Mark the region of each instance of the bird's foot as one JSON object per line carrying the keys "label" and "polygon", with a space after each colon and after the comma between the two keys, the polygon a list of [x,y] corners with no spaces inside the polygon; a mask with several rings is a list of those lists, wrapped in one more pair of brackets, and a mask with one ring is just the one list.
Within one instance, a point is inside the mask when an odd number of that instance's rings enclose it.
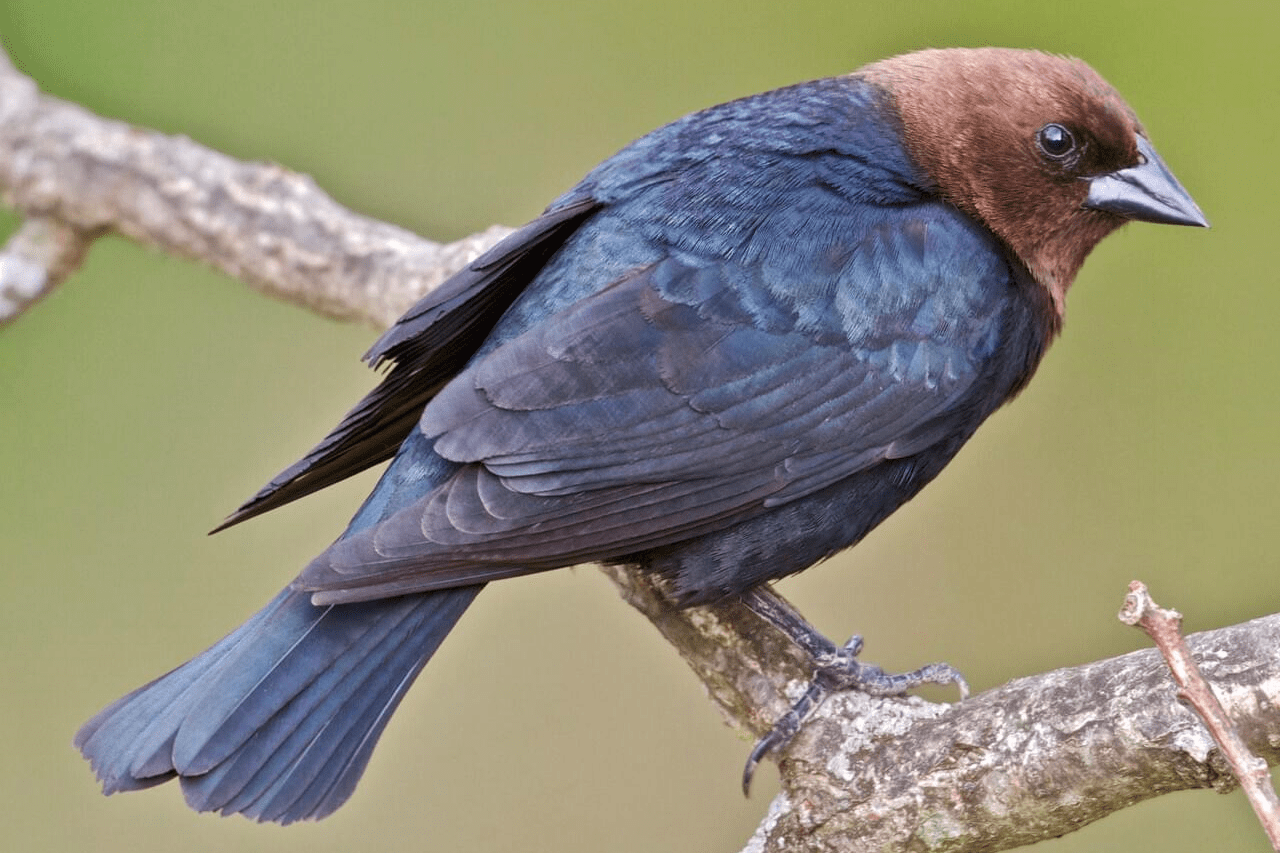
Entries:
{"label": "bird's foot", "polygon": [[805,621],[790,605],[770,590],[762,587],[743,596],[744,603],[756,613],[779,629],[809,654],[814,664],[814,675],[807,690],[757,743],[750,753],[743,771],[742,782],[744,794],[749,794],[750,783],[756,767],[765,756],[786,746],[821,702],[831,693],[853,689],[875,696],[895,696],[925,684],[957,684],[962,700],[970,694],[967,682],[956,669],[945,663],[930,664],[910,672],[894,674],[886,673],[878,666],[862,663],[856,659],[862,648],[862,638],[856,635],[839,648]]}

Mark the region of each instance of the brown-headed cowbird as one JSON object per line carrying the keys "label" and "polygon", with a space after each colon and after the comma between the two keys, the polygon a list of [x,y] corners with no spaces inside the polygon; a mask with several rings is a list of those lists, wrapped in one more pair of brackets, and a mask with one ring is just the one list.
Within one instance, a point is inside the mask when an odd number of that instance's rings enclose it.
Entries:
{"label": "brown-headed cowbird", "polygon": [[97,714],[75,738],[109,793],[145,787],[178,777],[191,807],[282,822],[325,816],[349,797],[384,726],[420,669],[486,582],[587,561],[627,562],[665,578],[678,605],[737,597],[852,545],[937,475],[985,418],[1024,387],[1061,326],[1066,292],[1090,249],[1128,220],[1204,226],[1202,213],[1161,162],[1133,111],[1083,62],[1034,52],[988,49],[926,51],[885,60],[847,76],[808,82],[707,109],[655,130],[604,162],[534,220],[426,297],[374,344],[366,359],[390,372],[323,442],[228,519],[238,522],[388,459],[393,461],[346,531],[265,608],[209,650]]}

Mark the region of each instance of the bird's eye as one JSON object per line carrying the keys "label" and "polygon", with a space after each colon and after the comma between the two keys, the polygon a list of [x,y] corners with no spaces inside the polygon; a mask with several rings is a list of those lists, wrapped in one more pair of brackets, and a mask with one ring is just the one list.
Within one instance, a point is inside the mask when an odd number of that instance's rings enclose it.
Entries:
{"label": "bird's eye", "polygon": [[1064,160],[1076,150],[1077,145],[1076,140],[1070,130],[1060,124],[1050,123],[1041,128],[1037,135],[1037,144],[1041,151],[1047,156],[1055,160]]}

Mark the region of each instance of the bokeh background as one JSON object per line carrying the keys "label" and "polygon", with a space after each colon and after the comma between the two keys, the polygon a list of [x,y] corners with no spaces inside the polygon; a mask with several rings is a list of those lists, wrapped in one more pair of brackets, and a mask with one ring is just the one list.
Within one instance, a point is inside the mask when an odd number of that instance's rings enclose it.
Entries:
{"label": "bokeh background", "polygon": [[[1278,610],[1280,373],[1280,282],[1275,259],[1280,3],[1083,1],[1070,3],[648,2],[230,2],[3,0],[0,42],[45,91],[139,125],[188,136],[240,158],[275,161],[310,174],[343,204],[440,240],[499,223],[518,225],[625,142],[688,111],[759,90],[846,71],[883,56],[927,46],[1031,46],[1085,57],[1129,98],[1164,156],[1213,221],[1212,231],[1131,225],[1096,251],[1071,292],[1068,329],[1023,397],[992,420],[937,483],[852,552],[782,586],[831,635],[866,634],[868,659],[898,669],[946,658],[983,690],[1013,677],[1129,651],[1144,639],[1114,619],[1129,579],[1140,577],[1199,630]],[[326,822],[283,829],[188,812],[173,786],[105,800],[69,742],[78,725],[105,703],[199,651],[254,610],[336,534],[373,481],[367,476],[213,538],[203,533],[323,434],[375,379],[357,360],[376,333],[272,302],[217,274],[114,238],[99,242],[76,277],[0,337],[0,846],[14,851],[438,850],[737,851],[761,817],[777,782],[769,765],[747,801],[736,784],[748,744],[724,727],[675,653],[589,568],[506,582],[489,589],[438,654],[391,724],[355,798]],[[1240,795],[1189,792],[1144,803],[1050,845],[1056,850],[1250,851],[1267,848]],[[0,236],[15,223],[0,211]]]}

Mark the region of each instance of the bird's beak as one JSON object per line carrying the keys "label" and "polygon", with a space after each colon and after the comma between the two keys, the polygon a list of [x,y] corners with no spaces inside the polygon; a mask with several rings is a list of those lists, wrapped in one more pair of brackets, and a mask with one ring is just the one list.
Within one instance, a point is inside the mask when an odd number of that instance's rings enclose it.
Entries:
{"label": "bird's beak", "polygon": [[1137,144],[1141,159],[1140,165],[1089,178],[1090,187],[1084,207],[1113,213],[1129,219],[1157,223],[1208,227],[1209,223],[1194,201],[1169,170],[1147,139],[1139,136]]}

